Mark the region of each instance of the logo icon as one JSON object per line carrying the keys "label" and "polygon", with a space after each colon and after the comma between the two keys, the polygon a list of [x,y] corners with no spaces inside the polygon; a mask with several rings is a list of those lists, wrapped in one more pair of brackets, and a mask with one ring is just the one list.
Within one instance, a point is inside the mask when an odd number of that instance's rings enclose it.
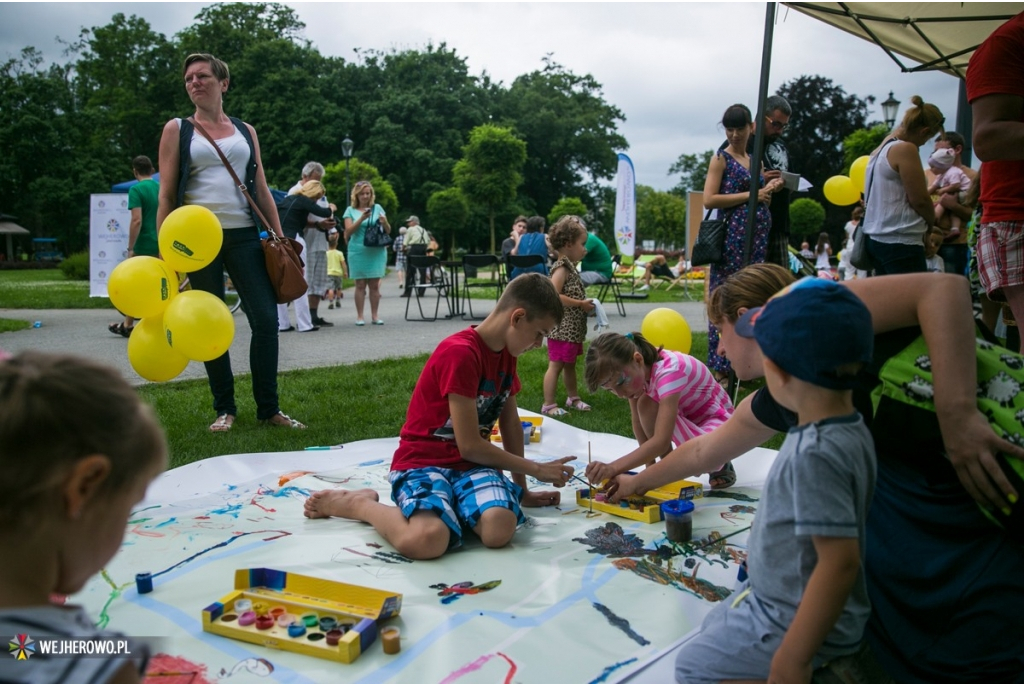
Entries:
{"label": "logo icon", "polygon": [[108,231],[112,233],[117,232],[120,228],[119,222],[115,219],[109,219],[106,226]]}
{"label": "logo icon", "polygon": [[173,241],[172,245],[174,249],[184,254],[189,257],[194,257],[194,252],[181,242],[177,241]]}
{"label": "logo icon", "polygon": [[35,652],[34,641],[26,634],[16,634],[13,639],[9,642],[9,651],[12,657],[18,660],[28,660]]}

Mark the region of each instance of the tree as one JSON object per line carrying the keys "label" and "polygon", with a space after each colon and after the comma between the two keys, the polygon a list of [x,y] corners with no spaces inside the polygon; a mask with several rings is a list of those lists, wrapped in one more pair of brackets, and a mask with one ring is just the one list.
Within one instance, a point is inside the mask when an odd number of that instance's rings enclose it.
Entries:
{"label": "tree", "polygon": [[486,208],[490,226],[490,252],[494,254],[496,247],[494,219],[496,212],[515,198],[516,192],[523,179],[521,171],[526,160],[527,144],[515,136],[511,129],[486,124],[475,128],[470,133],[469,142],[463,149],[464,156],[455,166],[453,172],[455,183],[470,202]]}
{"label": "tree", "polygon": [[658,191],[648,186],[637,185],[636,219],[637,223],[637,244],[642,240],[653,240],[658,245],[664,247],[673,247],[684,243],[686,227],[686,201],[673,193]]}
{"label": "tree", "polygon": [[584,218],[588,213],[587,207],[580,198],[572,197],[564,197],[558,201],[547,216],[548,225],[554,224],[561,217],[567,215],[572,215]]}
{"label": "tree", "polygon": [[854,131],[844,139],[842,144],[844,165],[847,173],[853,162],[858,158],[869,154],[882,143],[884,139],[889,132],[889,128],[884,124],[878,124],[873,127]]}
{"label": "tree", "polygon": [[706,176],[714,150],[710,149],[698,155],[694,154],[681,154],[677,160],[671,165],[668,171],[668,175],[681,174],[680,181],[670,192],[685,198],[689,191],[703,192]]}
{"label": "tree", "polygon": [[518,77],[500,99],[498,113],[505,124],[513,127],[527,144],[530,154],[525,166],[523,193],[533,201],[538,214],[546,215],[559,197],[576,196],[589,203],[597,193],[600,179],[612,179],[617,169],[617,152],[628,149],[628,142],[618,133],[617,122],[626,120],[624,114],[616,107],[605,102],[601,85],[590,75],[578,76],[558,64],[549,55],[543,59],[544,69]]}
{"label": "tree", "polygon": [[[369,181],[373,187],[376,203],[381,205],[393,224],[399,209],[399,201],[390,183],[384,179],[376,167],[357,158],[353,157],[350,161],[350,176],[352,187],[357,181],[364,180]],[[326,197],[339,207],[338,214],[340,216],[351,203],[349,198],[345,198],[346,176],[344,161],[340,161],[326,166],[322,182],[326,190]]]}
{"label": "tree", "polygon": [[[252,3],[237,2],[216,4],[205,7],[196,15],[194,23],[177,35],[181,54],[209,53],[228,63],[234,80],[236,63],[254,46],[264,42],[283,40],[299,43],[301,34],[305,26],[294,9],[278,3]],[[244,85],[252,85],[247,78]],[[252,75],[257,76],[261,72],[257,71]]]}
{"label": "tree", "polygon": [[461,190],[457,186],[433,193],[427,201],[427,215],[431,229],[435,235],[440,235],[440,231],[444,230],[451,239],[446,241],[451,249],[455,248],[456,238],[465,226],[469,216],[469,205]]}
{"label": "tree", "polygon": [[801,198],[793,202],[790,206],[790,228],[792,236],[798,240],[806,240],[813,242],[822,230],[825,223],[825,210],[821,203],[809,198]]}

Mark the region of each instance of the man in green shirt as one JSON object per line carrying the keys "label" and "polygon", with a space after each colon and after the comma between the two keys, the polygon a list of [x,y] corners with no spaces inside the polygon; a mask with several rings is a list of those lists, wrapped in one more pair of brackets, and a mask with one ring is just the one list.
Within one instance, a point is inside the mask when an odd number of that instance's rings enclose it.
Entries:
{"label": "man in green shirt", "polygon": [[580,278],[586,286],[610,282],[613,271],[613,264],[609,250],[605,243],[593,232],[589,232],[585,247],[587,252],[580,264]]}
{"label": "man in green shirt", "polygon": [[[159,184],[151,178],[155,170],[149,157],[140,155],[132,160],[133,172],[138,183],[129,189],[128,207],[131,214],[127,255],[129,259],[135,256],[159,256],[156,226],[156,219],[158,204]],[[108,328],[111,332],[124,337],[129,337],[134,326],[134,319],[126,315],[124,321],[110,324]]]}

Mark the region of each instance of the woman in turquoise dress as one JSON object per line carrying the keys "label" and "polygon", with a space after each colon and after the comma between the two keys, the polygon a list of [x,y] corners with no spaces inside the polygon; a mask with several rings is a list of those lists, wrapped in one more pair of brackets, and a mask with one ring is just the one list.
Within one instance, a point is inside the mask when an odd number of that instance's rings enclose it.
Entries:
{"label": "woman in turquoise dress", "polygon": [[365,326],[363,315],[367,288],[369,293],[372,323],[376,325],[384,325],[378,314],[378,308],[381,296],[380,291],[380,280],[386,273],[387,247],[365,247],[364,242],[365,228],[379,220],[384,231],[390,235],[391,228],[383,208],[375,202],[375,192],[369,181],[358,181],[351,191],[351,206],[343,213],[344,235],[348,245],[348,264],[351,276],[355,281],[355,294],[354,298],[357,317],[356,326]]}

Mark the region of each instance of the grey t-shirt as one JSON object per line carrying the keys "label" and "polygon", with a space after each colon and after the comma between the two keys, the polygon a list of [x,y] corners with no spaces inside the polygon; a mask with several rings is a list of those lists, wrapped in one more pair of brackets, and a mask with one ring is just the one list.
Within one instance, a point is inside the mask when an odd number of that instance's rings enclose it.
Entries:
{"label": "grey t-shirt", "polygon": [[[750,537],[748,569],[753,596],[773,624],[783,631],[789,628],[817,560],[811,536],[854,537],[859,540],[862,561],[865,547],[865,522],[876,479],[876,461],[872,437],[859,413],[791,428],[768,475]],[[859,645],[870,610],[862,563],[861,570],[840,617],[823,644],[823,651]]]}

